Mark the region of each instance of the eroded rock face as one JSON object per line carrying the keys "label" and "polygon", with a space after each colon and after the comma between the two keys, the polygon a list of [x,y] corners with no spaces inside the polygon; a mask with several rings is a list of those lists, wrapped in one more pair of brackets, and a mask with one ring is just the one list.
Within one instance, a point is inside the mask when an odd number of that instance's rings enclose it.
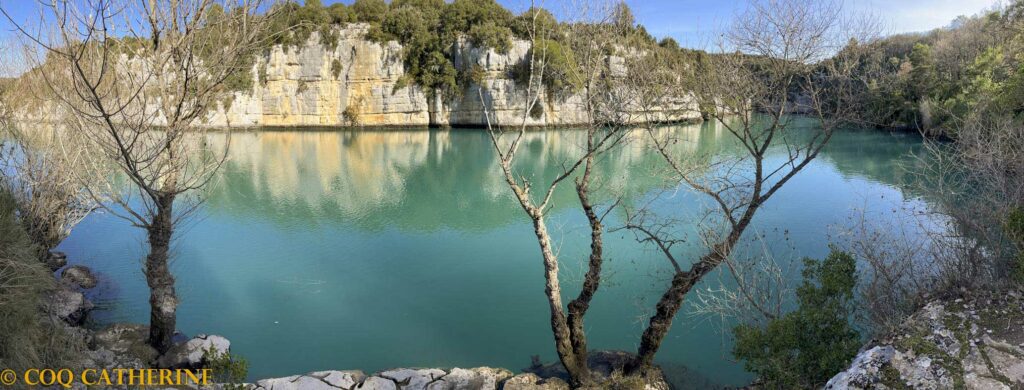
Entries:
{"label": "eroded rock face", "polygon": [[[304,45],[296,47],[275,46],[252,67],[253,91],[235,92],[207,116],[204,125],[218,127],[283,126],[486,126],[482,96],[498,123],[520,123],[527,104],[524,87],[517,84],[509,75],[512,67],[526,58],[530,46],[528,41],[513,41],[510,50],[503,54],[490,49],[478,48],[463,40],[453,50],[453,62],[461,68],[476,66],[485,73],[481,83],[471,85],[458,96],[428,96],[420,86],[398,84],[405,72],[402,57],[402,46],[396,42],[378,43],[364,39],[369,26],[365,24],[351,24],[337,30],[339,38],[334,47],[322,45],[318,33],[312,34]],[[580,124],[588,121],[581,96],[572,94],[552,96],[543,91],[536,115],[527,117],[527,124],[535,126]],[[653,109],[650,117],[637,115],[629,120],[639,122],[650,119],[679,121],[700,118],[693,94],[681,91],[677,98],[665,102],[665,107]],[[627,71],[624,58],[610,57],[608,61],[614,74],[624,75]]]}
{"label": "eroded rock face", "polygon": [[204,365],[204,356],[209,352],[221,354],[225,354],[230,352],[230,341],[222,336],[201,334],[185,342],[175,344],[163,355],[157,360],[157,366],[163,368],[170,368],[174,369],[181,368],[195,369],[200,368]]}
{"label": "eroded rock face", "polygon": [[1024,388],[1024,300],[1020,291],[1009,291],[1004,294],[988,295],[971,299],[958,299],[952,302],[932,302],[907,321],[895,335],[858,354],[850,368],[832,378],[825,389],[887,389],[894,388],[933,389],[1013,389]]}
{"label": "eroded rock face", "polygon": [[75,265],[65,269],[61,272],[60,281],[66,285],[79,288],[86,289],[94,288],[97,284],[97,280],[89,268],[81,265]]}

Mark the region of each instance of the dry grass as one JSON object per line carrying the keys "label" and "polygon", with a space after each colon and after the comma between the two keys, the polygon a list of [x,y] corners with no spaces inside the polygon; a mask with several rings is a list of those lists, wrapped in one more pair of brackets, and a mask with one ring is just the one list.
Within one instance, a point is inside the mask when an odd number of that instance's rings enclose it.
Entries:
{"label": "dry grass", "polygon": [[75,367],[82,348],[82,341],[71,337],[62,325],[54,322],[40,311],[40,305],[44,295],[56,285],[52,275],[38,259],[35,246],[16,220],[13,199],[7,193],[0,193],[0,367],[22,370],[29,368],[58,367]]}

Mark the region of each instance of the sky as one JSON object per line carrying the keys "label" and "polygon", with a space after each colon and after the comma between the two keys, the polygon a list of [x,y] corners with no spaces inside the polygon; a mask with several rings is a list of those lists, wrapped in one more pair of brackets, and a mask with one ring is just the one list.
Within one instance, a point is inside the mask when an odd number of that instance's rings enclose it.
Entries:
{"label": "sky", "polygon": [[[659,37],[672,36],[685,47],[699,48],[709,36],[722,29],[742,8],[745,2],[732,0],[627,0],[638,21],[645,26],[652,35]],[[858,12],[867,12],[880,18],[886,27],[886,35],[891,34],[928,31],[949,25],[952,20],[961,15],[974,15],[999,3],[997,0],[844,0],[843,9]],[[514,2],[520,0],[499,0],[503,2]]]}
{"label": "sky", "polygon": [[[685,47],[702,49],[742,8],[745,1],[735,0],[626,0],[633,11],[638,22],[644,25],[649,32],[657,38],[672,37]],[[886,27],[885,33],[890,34],[927,31],[949,25],[952,20],[961,15],[973,15],[999,4],[1001,0],[844,0],[844,9],[856,12],[866,12],[880,17]],[[0,5],[17,20],[26,20],[37,14],[35,10],[39,2],[28,0],[0,0]],[[528,7],[531,0],[496,0],[511,10],[520,11]],[[0,17],[0,41],[12,36],[11,25],[5,18]],[[551,8],[556,15],[564,0],[535,0],[538,4]],[[0,65],[12,59],[14,54],[0,46]],[[331,4],[339,0],[322,0],[323,4]],[[345,3],[350,3],[354,0],[340,0]]]}

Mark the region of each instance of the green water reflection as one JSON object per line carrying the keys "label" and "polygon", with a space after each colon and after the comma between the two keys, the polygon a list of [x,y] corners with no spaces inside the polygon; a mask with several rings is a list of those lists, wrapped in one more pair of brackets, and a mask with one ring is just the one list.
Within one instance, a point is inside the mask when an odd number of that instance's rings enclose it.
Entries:
{"label": "green water reflection", "polygon": [[[231,339],[233,351],[249,358],[251,378],[280,376],[323,369],[361,369],[369,371],[400,366],[500,366],[515,370],[529,365],[531,354],[554,360],[543,289],[542,268],[529,223],[501,180],[487,133],[481,130],[444,131],[262,131],[231,134],[231,158],[208,193],[200,217],[180,231],[174,264],[180,293],[179,326],[185,333],[220,333]],[[900,167],[914,163],[908,154],[920,147],[920,139],[911,135],[849,129],[838,134],[821,156],[774,198],[757,217],[755,230],[775,239],[786,229],[790,237],[776,249],[789,255],[824,256],[831,226],[845,224],[855,209],[926,208],[927,203],[906,190],[909,178]],[[645,318],[667,281],[667,264],[653,249],[637,244],[630,234],[614,233],[607,238],[607,281],[595,299],[587,325],[593,348],[634,350]],[[146,321],[148,293],[139,268],[145,249],[141,232],[108,215],[98,214],[87,219],[62,246],[74,262],[89,264],[103,276],[101,321]],[[665,343],[660,359],[671,371],[724,384],[742,384],[750,376],[728,357],[729,343],[712,324],[683,314]],[[615,194],[635,203],[662,191],[661,160],[639,139],[600,159],[600,191],[606,199]],[[561,165],[579,152],[583,133],[565,130],[528,132],[517,169],[541,182],[561,172]],[[568,295],[582,272],[588,241],[576,200],[568,186],[555,197],[551,224],[558,241]],[[676,153],[736,153],[723,128],[707,124],[660,129],[677,135]],[[659,210],[696,214],[707,202],[684,191],[660,201]],[[606,224],[613,227],[623,216],[614,212]],[[214,135],[210,142],[226,142],[224,135]]]}

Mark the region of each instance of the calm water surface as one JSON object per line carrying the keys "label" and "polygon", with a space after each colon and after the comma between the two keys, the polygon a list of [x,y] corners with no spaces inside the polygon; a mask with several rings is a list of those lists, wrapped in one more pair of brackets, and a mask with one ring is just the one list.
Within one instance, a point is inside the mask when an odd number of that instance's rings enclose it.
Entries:
{"label": "calm water surface", "polygon": [[[200,216],[179,231],[173,266],[181,299],[178,326],[184,333],[217,333],[232,340],[232,351],[249,359],[251,379],[329,369],[359,369],[371,371],[395,367],[501,366],[514,370],[529,366],[531,354],[549,362],[555,359],[538,249],[529,224],[501,179],[487,133],[481,130],[346,132],[277,131],[235,133],[231,138],[231,159],[208,194]],[[892,209],[926,209],[928,204],[907,190],[901,166],[912,163],[909,154],[921,145],[917,136],[852,129],[838,134],[826,151],[771,200],[755,218],[756,232],[767,236],[772,250],[785,257],[824,256],[835,226],[844,226],[864,208],[882,217]],[[630,233],[611,233],[606,239],[606,279],[587,318],[591,348],[635,350],[644,321],[667,282],[669,266],[657,252],[637,243]],[[61,246],[73,263],[88,264],[104,278],[97,296],[103,309],[94,315],[99,323],[148,321],[148,292],[141,270],[145,249],[143,232],[108,214],[96,213],[83,222]],[[714,322],[682,313],[658,356],[670,372],[721,384],[741,384],[751,377],[728,356],[731,345]],[[601,193],[623,195],[631,205],[664,192],[655,173],[665,167],[640,141],[601,159]],[[557,194],[550,226],[559,241],[566,294],[573,294],[587,253],[588,232],[569,185]],[[578,152],[582,133],[562,130],[530,133],[520,155],[518,169],[539,181],[557,174],[561,163]],[[681,137],[677,153],[734,153],[724,129],[708,124],[663,129]],[[656,203],[656,209],[682,216],[698,214],[708,201],[686,192],[676,192]],[[605,225],[621,224],[622,212],[613,212]]]}

